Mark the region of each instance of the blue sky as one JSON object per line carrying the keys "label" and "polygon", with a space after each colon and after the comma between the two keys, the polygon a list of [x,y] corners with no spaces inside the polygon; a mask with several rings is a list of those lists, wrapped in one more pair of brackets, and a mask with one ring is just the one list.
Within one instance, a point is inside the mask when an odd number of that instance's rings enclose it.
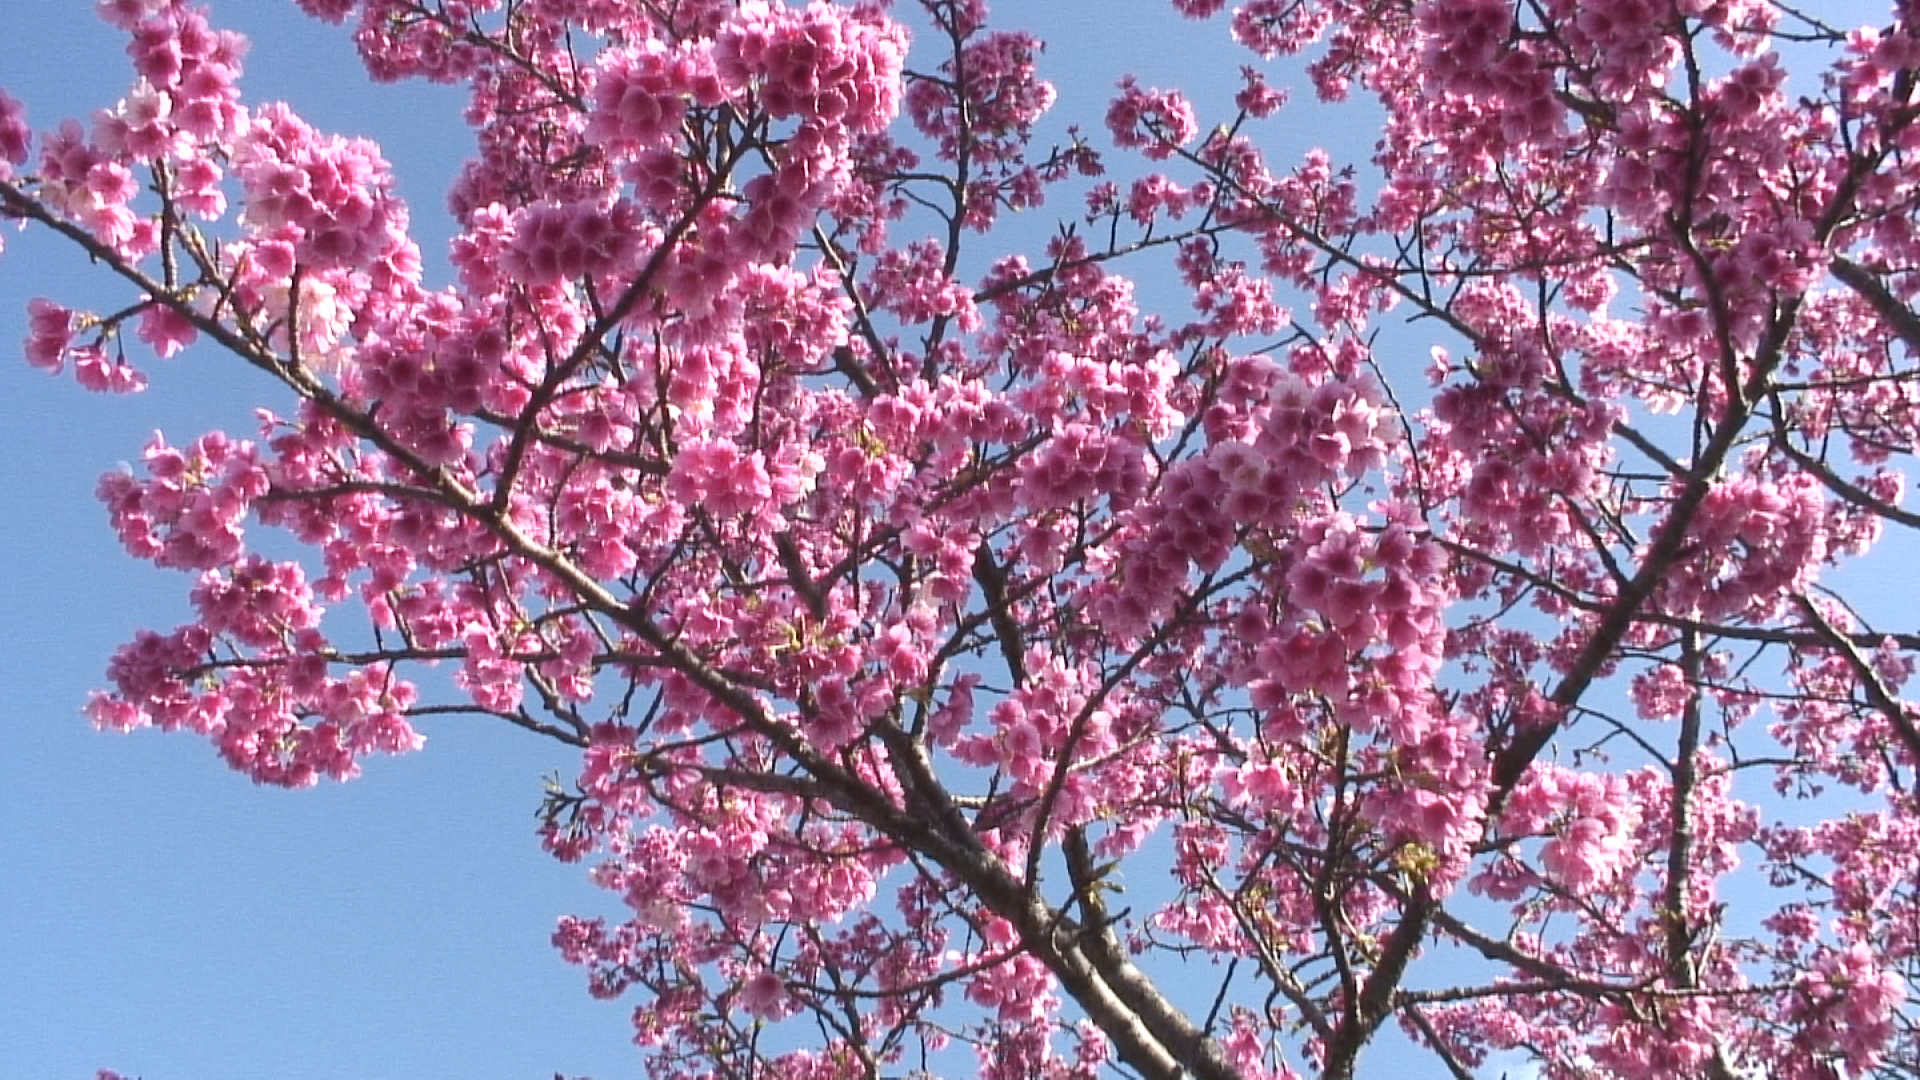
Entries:
{"label": "blue sky", "polygon": [[[103,1065],[155,1080],[436,1080],[583,1075],[609,1080],[640,1075],[621,1004],[595,1003],[546,941],[558,915],[612,912],[582,871],[547,858],[532,837],[542,775],[574,770],[565,747],[465,719],[428,725],[429,749],[404,759],[372,761],[360,781],[294,793],[255,788],[219,763],[204,740],[184,736],[95,734],[78,713],[112,651],[139,627],[170,627],[184,619],[189,578],[132,561],[119,549],[91,492],[100,473],[136,457],[156,427],[177,444],[214,427],[251,435],[255,406],[286,404],[264,377],[206,348],[167,362],[142,361],[154,385],[138,398],[97,397],[29,368],[17,357],[26,300],[42,294],[77,307],[118,305],[128,298],[59,245],[9,232],[0,264],[0,500],[16,509],[0,540],[0,611],[5,613],[0,682],[14,691],[13,708],[0,725],[0,755],[12,777],[0,799],[0,1078],[84,1080]],[[344,31],[306,20],[289,0],[213,0],[216,22],[246,31],[255,43],[242,87],[250,104],[284,98],[320,128],[376,138],[394,165],[436,280],[448,231],[441,196],[469,143],[456,90],[367,85]],[[1076,122],[1103,147],[1105,98],[1121,73],[1192,90],[1210,126],[1242,60],[1219,23],[1180,22],[1163,0],[1007,1],[996,13],[1050,41],[1043,69],[1061,91],[1047,134]],[[130,81],[120,36],[77,0],[0,2],[14,46],[0,66],[0,85],[23,100],[37,129],[115,102]],[[1337,126],[1302,95],[1262,135],[1277,162],[1319,142],[1343,161],[1364,161],[1374,134],[1361,113],[1346,111]],[[1077,204],[1059,203],[985,242],[979,255],[1033,250]],[[1148,310],[1178,301],[1164,277],[1149,277],[1140,292]]]}

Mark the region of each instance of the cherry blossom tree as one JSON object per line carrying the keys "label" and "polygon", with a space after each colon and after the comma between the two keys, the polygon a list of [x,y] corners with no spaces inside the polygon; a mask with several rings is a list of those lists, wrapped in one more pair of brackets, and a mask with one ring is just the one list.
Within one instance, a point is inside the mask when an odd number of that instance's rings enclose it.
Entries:
{"label": "cherry blossom tree", "polygon": [[[121,648],[86,713],[102,728],[191,731],[253,781],[295,788],[355,776],[364,755],[416,751],[441,717],[477,714],[579,748],[580,770],[545,791],[540,836],[557,858],[587,862],[619,917],[562,919],[553,941],[598,997],[623,998],[654,1077],[1347,1078],[1383,1038],[1409,1039],[1435,1076],[1490,1076],[1524,1058],[1550,1078],[1920,1076],[1920,711],[1903,699],[1920,634],[1877,625],[1846,594],[1920,526],[1901,498],[1920,429],[1920,4],[1900,0],[1879,27],[1841,28],[1776,0],[1245,0],[1220,27],[1246,63],[1231,113],[1203,118],[1180,91],[1122,81],[1100,132],[1043,145],[1043,44],[969,0],[798,6],[764,0],[298,0],[314,18],[349,25],[371,78],[465,84],[477,149],[451,191],[453,284],[431,287],[381,150],[241,95],[245,42],[184,0],[101,0],[100,14],[128,34],[132,83],[117,105],[40,130],[0,91],[0,216],[71,241],[125,297],[109,311],[34,300],[26,361],[103,391],[140,390],[148,354],[252,367],[263,393],[258,430],[155,442],[97,489],[129,554],[189,575],[194,619]],[[1268,160],[1261,133],[1288,120],[1283,72],[1382,125],[1370,160]],[[1145,314],[1125,273],[1159,263],[1177,271],[1184,307]],[[1044,247],[1007,243],[1015,215],[1060,222]],[[257,551],[262,532],[305,548],[287,561]],[[1220,17],[1221,0],[1174,0],[1179,16]]]}

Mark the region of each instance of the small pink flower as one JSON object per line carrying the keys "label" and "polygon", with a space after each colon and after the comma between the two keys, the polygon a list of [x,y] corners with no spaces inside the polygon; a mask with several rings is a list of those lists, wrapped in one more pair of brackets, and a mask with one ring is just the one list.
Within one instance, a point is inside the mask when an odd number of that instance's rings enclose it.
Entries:
{"label": "small pink flower", "polygon": [[138,337],[152,347],[157,355],[164,359],[171,358],[196,340],[198,331],[189,319],[166,303],[156,301],[147,305],[142,311],[137,331]]}
{"label": "small pink flower", "polygon": [[26,163],[30,155],[32,132],[26,121],[24,105],[0,89],[0,180],[9,179],[11,167]]}
{"label": "small pink flower", "polygon": [[742,982],[739,994],[739,1004],[749,1014],[764,1020],[779,1020],[791,1011],[785,984],[777,974],[767,969],[759,969]]}

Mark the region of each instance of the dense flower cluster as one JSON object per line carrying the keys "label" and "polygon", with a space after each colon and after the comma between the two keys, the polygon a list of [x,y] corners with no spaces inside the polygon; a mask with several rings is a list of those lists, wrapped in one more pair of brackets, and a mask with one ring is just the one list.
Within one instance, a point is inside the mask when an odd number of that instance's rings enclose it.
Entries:
{"label": "dense flower cluster", "polygon": [[[627,998],[653,1076],[871,1077],[924,1068],[1010,1080],[1350,1077],[1390,1023],[1455,1076],[1524,1054],[1550,1079],[1866,1075],[1916,1060],[1912,958],[1920,948],[1920,709],[1903,700],[1920,642],[1843,599],[1851,563],[1920,523],[1899,501],[1920,436],[1919,24],[1905,3],[1878,29],[1795,25],[1839,58],[1816,88],[1770,49],[1779,7],[1756,0],[1246,0],[1225,30],[1249,54],[1226,114],[1125,76],[1105,111],[1106,140],[1141,169],[1121,175],[1078,131],[1048,153],[1042,41],[991,25],[984,2],[299,0],[309,16],[347,24],[372,77],[466,83],[477,149],[450,192],[452,284],[431,289],[390,169],[375,144],[318,131],[286,104],[241,104],[243,42],[186,0],[103,0],[98,12],[130,38],[128,91],[112,108],[40,129],[0,90],[0,217],[61,232],[130,288],[117,308],[32,299],[24,359],[97,390],[140,390],[139,358],[232,352],[294,395],[251,442],[216,432],[104,476],[97,493],[131,555],[190,575],[191,622],[122,647],[86,712],[99,726],[193,731],[254,781],[293,787],[356,776],[366,756],[416,751],[437,716],[483,715],[577,747],[581,770],[547,789],[539,833],[554,856],[587,863],[613,914],[562,920],[553,943],[599,998]],[[1275,59],[1298,54],[1322,103],[1370,95],[1382,129],[1370,163],[1269,162],[1258,122],[1288,118]],[[982,250],[980,237],[1076,176],[1085,213],[1031,255]],[[1159,255],[1170,272],[1137,289],[1121,264]],[[1171,286],[1189,302],[1148,317],[1139,298]],[[282,530],[305,554],[272,558],[258,531]],[[1214,979],[1209,1016],[1173,979]],[[1182,16],[1218,16],[1219,0],[1174,0]]]}

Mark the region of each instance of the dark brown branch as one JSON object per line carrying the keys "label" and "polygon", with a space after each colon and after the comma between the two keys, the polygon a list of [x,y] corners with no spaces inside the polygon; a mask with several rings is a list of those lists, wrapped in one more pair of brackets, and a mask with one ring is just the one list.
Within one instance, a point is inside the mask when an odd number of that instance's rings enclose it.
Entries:
{"label": "dark brown branch", "polygon": [[1808,621],[1825,640],[1827,645],[1841,655],[1860,683],[1871,705],[1884,716],[1915,764],[1920,767],[1920,732],[1906,708],[1888,688],[1870,662],[1848,638],[1840,633],[1805,594],[1797,594],[1794,598],[1796,605]]}
{"label": "dark brown branch", "polygon": [[1836,256],[1829,267],[1833,275],[1862,298],[1916,357],[1920,357],[1920,314],[1909,308],[1893,295],[1876,273],[1842,256]]}

